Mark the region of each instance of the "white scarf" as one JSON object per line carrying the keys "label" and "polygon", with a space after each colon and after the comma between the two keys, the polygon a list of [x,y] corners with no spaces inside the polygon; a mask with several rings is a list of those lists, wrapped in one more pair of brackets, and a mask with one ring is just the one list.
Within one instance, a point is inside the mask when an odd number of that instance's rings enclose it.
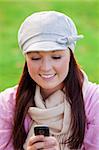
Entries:
{"label": "white scarf", "polygon": [[[67,138],[68,136],[70,124],[70,117],[71,119],[70,110],[70,106],[63,91],[59,90],[54,93],[45,100],[45,102],[44,102],[42,97],[40,93],[40,87],[37,85],[34,99],[36,107],[30,107],[28,111],[32,119],[33,120],[32,125],[28,134],[25,145],[24,146],[24,150],[26,146],[29,138],[34,135],[34,127],[37,123],[38,124],[42,125],[40,124],[48,125],[50,129],[50,134],[55,136],[57,137],[59,135],[63,135],[65,134]],[[66,138],[65,139],[66,141]]]}

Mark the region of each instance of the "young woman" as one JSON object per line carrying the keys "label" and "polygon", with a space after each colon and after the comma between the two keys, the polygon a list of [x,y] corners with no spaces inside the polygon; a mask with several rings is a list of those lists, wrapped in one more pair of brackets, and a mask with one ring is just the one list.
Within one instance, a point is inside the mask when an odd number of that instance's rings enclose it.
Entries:
{"label": "young woman", "polygon": [[[74,56],[74,52],[76,41],[82,38],[84,36],[78,34],[75,26],[72,20],[67,16],[59,12],[53,11],[45,11],[32,14],[32,15],[25,19],[19,30],[18,35],[18,42],[21,49],[25,57],[25,63],[22,75],[19,84],[0,93],[0,150],[40,150],[38,149],[47,150],[68,150],[72,149],[91,150],[99,150],[99,118],[98,120],[99,112],[99,85],[94,84],[88,81],[87,75],[81,69],[77,63]],[[34,135],[34,125],[47,125],[50,130],[50,136],[46,137],[42,135]]]}

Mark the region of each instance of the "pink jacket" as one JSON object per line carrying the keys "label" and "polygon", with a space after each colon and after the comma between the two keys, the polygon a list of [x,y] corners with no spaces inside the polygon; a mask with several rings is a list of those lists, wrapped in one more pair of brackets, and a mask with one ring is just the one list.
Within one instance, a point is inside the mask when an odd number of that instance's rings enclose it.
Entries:
{"label": "pink jacket", "polygon": [[[87,119],[87,125],[84,140],[82,150],[99,150],[99,85],[94,84],[90,82],[88,82],[88,84],[86,88],[86,91],[84,95],[85,107]],[[14,88],[10,88],[0,93],[0,150],[4,150],[4,147],[8,141],[10,136],[13,124],[13,115],[15,104],[15,95],[17,87],[12,87]],[[31,124],[31,120],[28,115],[25,120],[25,128],[27,132],[28,132],[30,124]],[[14,150],[14,149],[11,142],[10,143],[6,149],[7,150]]]}

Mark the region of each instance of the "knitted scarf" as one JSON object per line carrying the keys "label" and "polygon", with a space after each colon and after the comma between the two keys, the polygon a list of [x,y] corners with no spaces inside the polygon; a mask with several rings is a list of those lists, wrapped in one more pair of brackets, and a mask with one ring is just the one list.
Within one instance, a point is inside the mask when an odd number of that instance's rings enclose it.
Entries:
{"label": "knitted scarf", "polygon": [[24,150],[26,146],[29,138],[34,135],[34,127],[37,123],[38,124],[48,125],[50,129],[50,135],[54,135],[54,136],[59,139],[56,139],[60,142],[58,143],[63,143],[63,138],[60,137],[60,134],[62,137],[65,133],[65,141],[67,136],[68,137],[69,132],[70,120],[71,117],[70,112],[70,106],[66,99],[66,95],[65,95],[64,91],[59,90],[54,93],[51,95],[44,101],[40,93],[40,87],[37,85],[34,99],[36,107],[30,107],[28,111],[32,119],[33,120],[32,125],[29,132],[27,137],[26,142],[24,145]]}
{"label": "knitted scarf", "polygon": [[[64,91],[60,90],[57,91],[51,95],[44,101],[40,93],[40,87],[37,85],[34,99],[36,107],[30,107],[28,111],[29,115],[30,115],[32,120],[32,124],[30,129],[25,143],[23,147],[26,150],[26,146],[28,141],[31,136],[33,136],[34,132],[34,126],[37,125],[48,125],[50,129],[50,135],[54,136],[58,141],[60,146],[60,150],[69,150],[69,149],[65,143],[67,137],[68,139],[70,130],[69,130],[71,118],[71,113],[70,106],[67,100],[66,99],[66,95]],[[86,88],[88,81],[86,74],[84,72],[84,80],[83,87],[82,92],[83,90],[83,95],[85,95],[86,89]]]}

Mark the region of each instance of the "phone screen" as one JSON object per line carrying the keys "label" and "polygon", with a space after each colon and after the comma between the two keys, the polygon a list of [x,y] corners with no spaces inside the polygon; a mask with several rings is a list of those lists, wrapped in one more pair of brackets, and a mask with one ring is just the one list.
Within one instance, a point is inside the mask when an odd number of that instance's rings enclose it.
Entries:
{"label": "phone screen", "polygon": [[34,131],[35,135],[40,135],[49,136],[49,127],[47,126],[42,125],[38,125],[34,127]]}

